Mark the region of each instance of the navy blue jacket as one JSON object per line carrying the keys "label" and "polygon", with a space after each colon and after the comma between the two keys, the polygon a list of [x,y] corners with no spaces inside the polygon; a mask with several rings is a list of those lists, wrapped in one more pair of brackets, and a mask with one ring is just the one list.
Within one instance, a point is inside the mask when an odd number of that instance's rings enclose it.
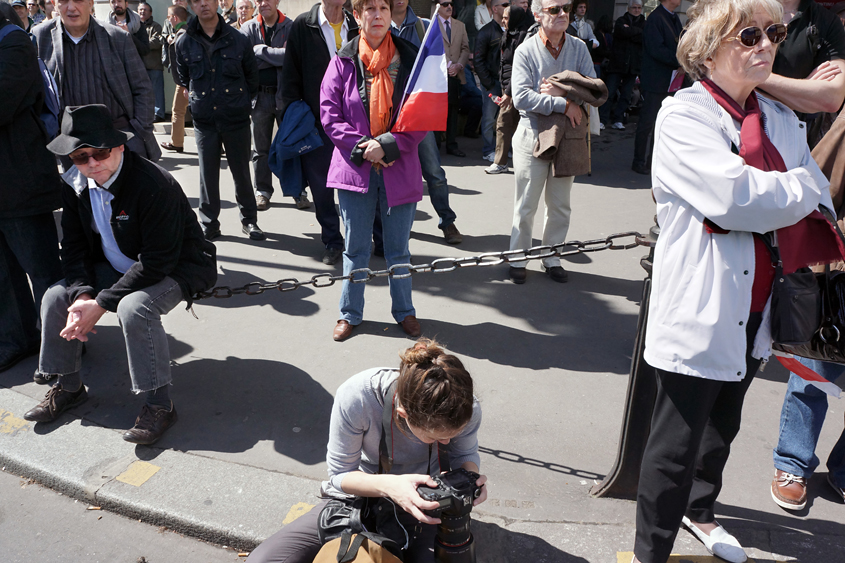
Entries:
{"label": "navy blue jacket", "polygon": [[640,74],[641,90],[651,92],[667,93],[671,80],[672,72],[680,67],[676,54],[677,48],[682,26],[677,14],[671,14],[660,4],[651,13],[647,18],[643,32],[643,45],[642,66]]}
{"label": "navy blue jacket", "polygon": [[226,23],[218,13],[218,26],[208,54],[199,37],[203,32],[197,17],[192,17],[185,26],[186,32],[176,39],[175,48],[176,78],[178,83],[189,90],[190,107],[194,122],[202,128],[225,132],[249,125],[252,99],[257,95],[259,82],[257,61],[249,39]]}
{"label": "navy blue jacket", "polygon": [[300,156],[321,147],[323,143],[316,126],[316,120],[308,104],[300,99],[289,104],[286,110],[281,124],[271,146],[268,157],[268,167],[279,178],[284,196],[298,197],[303,191],[305,187],[305,182],[302,171]]}

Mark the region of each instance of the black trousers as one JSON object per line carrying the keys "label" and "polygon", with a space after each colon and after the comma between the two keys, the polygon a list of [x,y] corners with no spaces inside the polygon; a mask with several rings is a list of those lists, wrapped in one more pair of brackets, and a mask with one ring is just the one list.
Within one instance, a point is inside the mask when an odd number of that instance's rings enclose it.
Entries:
{"label": "black trousers", "polygon": [[[651,432],[644,453],[638,484],[635,553],[641,563],[665,563],[668,559],[684,515],[696,522],[709,523],[715,520],[714,505],[722,486],[722,474],[730,452],[730,446],[740,429],[741,413],[745,395],[760,364],[760,360],[754,359],[748,354],[746,358],[746,377],[740,382],[722,382],[657,370],[657,394],[651,426]],[[758,313],[749,318],[747,334],[749,351],[763,316]]]}
{"label": "black trousers", "polygon": [[331,141],[321,129],[320,134],[323,146],[301,156],[302,171],[310,187],[318,222],[321,227],[321,240],[326,248],[344,249],[344,241],[340,229],[340,221],[335,202],[335,190],[327,188],[326,184],[334,146]]}
{"label": "black trousers", "polygon": [[458,144],[456,140],[458,125],[458,112],[460,104],[460,98],[461,84],[459,78],[450,76],[448,79],[448,108],[446,138],[446,146],[447,150],[453,150],[458,148]]}
{"label": "black trousers", "polygon": [[654,129],[657,115],[664,99],[668,97],[668,93],[660,92],[644,92],[644,97],[642,105],[640,109],[639,118],[636,132],[633,164],[643,166],[650,168],[651,164],[653,151],[652,142]]}
{"label": "black trousers", "polygon": [[241,127],[232,131],[220,132],[212,128],[206,129],[195,123],[194,128],[200,174],[199,215],[204,231],[214,231],[219,229],[220,196],[219,183],[221,150],[225,146],[228,165],[234,181],[237,202],[240,213],[240,219],[243,225],[257,222],[257,208],[250,175],[251,145],[250,126],[248,122]]}

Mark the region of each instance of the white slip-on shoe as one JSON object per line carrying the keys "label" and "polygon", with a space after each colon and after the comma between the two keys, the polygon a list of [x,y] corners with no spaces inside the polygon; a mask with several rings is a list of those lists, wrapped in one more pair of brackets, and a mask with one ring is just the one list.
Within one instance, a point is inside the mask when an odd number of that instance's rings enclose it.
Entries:
{"label": "white slip-on shoe", "polygon": [[745,563],[747,560],[747,556],[736,538],[730,534],[720,525],[708,535],[695,526],[685,515],[682,520],[684,526],[690,530],[704,545],[710,553],[722,559],[731,563]]}

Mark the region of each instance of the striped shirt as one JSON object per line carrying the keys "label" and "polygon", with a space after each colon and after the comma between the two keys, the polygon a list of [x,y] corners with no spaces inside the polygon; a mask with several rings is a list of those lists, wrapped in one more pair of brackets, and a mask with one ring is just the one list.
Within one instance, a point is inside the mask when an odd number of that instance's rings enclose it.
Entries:
{"label": "striped shirt", "polygon": [[63,35],[64,63],[62,87],[62,100],[65,106],[75,106],[93,104],[103,104],[108,108],[113,120],[126,119],[126,115],[122,107],[109,88],[103,69],[96,40],[93,33],[87,31],[77,44],[65,31]]}

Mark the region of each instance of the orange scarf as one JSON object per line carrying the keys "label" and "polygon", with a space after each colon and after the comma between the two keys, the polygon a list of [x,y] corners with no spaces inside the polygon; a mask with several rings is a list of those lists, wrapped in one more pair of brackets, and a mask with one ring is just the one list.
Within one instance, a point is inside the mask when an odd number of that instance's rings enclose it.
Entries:
{"label": "orange scarf", "polygon": [[392,100],[394,85],[389,75],[388,68],[396,52],[390,31],[389,31],[380,45],[374,52],[362,34],[359,39],[359,54],[362,62],[368,71],[373,77],[369,102],[370,124],[370,132],[372,137],[376,137],[388,131],[389,126],[392,115]]}

